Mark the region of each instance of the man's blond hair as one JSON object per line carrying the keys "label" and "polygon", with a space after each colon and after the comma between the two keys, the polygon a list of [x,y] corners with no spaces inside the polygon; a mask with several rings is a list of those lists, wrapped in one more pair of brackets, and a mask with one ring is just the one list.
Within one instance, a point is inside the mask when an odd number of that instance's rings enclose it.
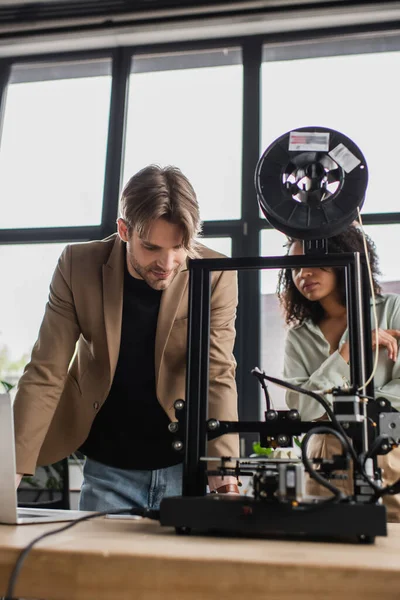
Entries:
{"label": "man's blond hair", "polygon": [[120,214],[127,225],[129,234],[136,230],[140,238],[146,239],[153,221],[161,218],[180,227],[182,231],[182,242],[190,257],[197,257],[196,237],[200,234],[201,225],[198,202],[195,191],[189,181],[178,168],[173,166],[161,167],[157,165],[149,165],[141,170],[132,177],[124,187],[120,202]]}

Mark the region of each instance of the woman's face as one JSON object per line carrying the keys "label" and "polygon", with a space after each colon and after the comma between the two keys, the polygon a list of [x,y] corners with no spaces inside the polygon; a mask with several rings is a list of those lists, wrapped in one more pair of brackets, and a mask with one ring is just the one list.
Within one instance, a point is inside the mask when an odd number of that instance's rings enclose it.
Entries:
{"label": "woman's face", "polygon": [[[320,301],[332,296],[337,297],[337,277],[335,271],[329,267],[325,269],[313,267],[304,267],[292,269],[292,278],[295,286],[304,297],[311,301]],[[289,251],[289,255],[303,255],[303,244],[297,241],[292,244]]]}

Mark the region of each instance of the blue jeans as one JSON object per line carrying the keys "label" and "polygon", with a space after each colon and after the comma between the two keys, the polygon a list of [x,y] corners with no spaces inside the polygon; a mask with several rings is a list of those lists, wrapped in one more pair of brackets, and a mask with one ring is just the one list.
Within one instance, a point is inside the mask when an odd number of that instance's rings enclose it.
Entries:
{"label": "blue jeans", "polygon": [[159,509],[160,503],[163,498],[169,496],[178,496],[182,494],[182,464],[156,470],[128,470],[111,467],[87,458],[84,467],[84,478],[81,490],[79,505],[79,510],[96,511],[102,511],[132,508],[142,508]]}

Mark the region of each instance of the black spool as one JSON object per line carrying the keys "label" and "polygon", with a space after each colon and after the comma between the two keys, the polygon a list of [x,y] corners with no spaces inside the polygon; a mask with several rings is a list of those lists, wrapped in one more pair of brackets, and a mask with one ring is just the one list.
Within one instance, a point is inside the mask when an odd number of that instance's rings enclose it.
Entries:
{"label": "black spool", "polygon": [[303,127],[286,133],[273,142],[265,151],[258,162],[255,174],[255,184],[260,207],[265,217],[273,227],[294,238],[306,240],[329,238],[341,232],[357,218],[357,210],[362,208],[368,181],[368,170],[364,156],[355,143],[343,134],[331,129],[322,127]]}

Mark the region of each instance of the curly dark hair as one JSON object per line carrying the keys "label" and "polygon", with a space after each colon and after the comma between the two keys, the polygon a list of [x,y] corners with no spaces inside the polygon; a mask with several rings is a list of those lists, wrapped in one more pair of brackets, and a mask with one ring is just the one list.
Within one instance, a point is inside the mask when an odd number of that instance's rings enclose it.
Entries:
{"label": "curly dark hair", "polygon": [[[324,316],[324,309],[318,301],[311,301],[304,297],[296,287],[293,281],[291,269],[282,269],[279,273],[277,292],[279,300],[284,312],[286,324],[299,325],[308,317],[316,324],[320,322]],[[352,225],[343,232],[328,239],[328,254],[336,253],[357,252],[364,254],[363,232],[356,226]],[[380,273],[378,265],[378,258],[375,244],[369,236],[365,234],[372,274],[374,291],[378,295],[382,292],[377,277]],[[345,276],[344,268],[332,268],[336,274],[341,303],[346,307]],[[288,238],[287,246],[288,252],[293,244],[299,240]]]}

